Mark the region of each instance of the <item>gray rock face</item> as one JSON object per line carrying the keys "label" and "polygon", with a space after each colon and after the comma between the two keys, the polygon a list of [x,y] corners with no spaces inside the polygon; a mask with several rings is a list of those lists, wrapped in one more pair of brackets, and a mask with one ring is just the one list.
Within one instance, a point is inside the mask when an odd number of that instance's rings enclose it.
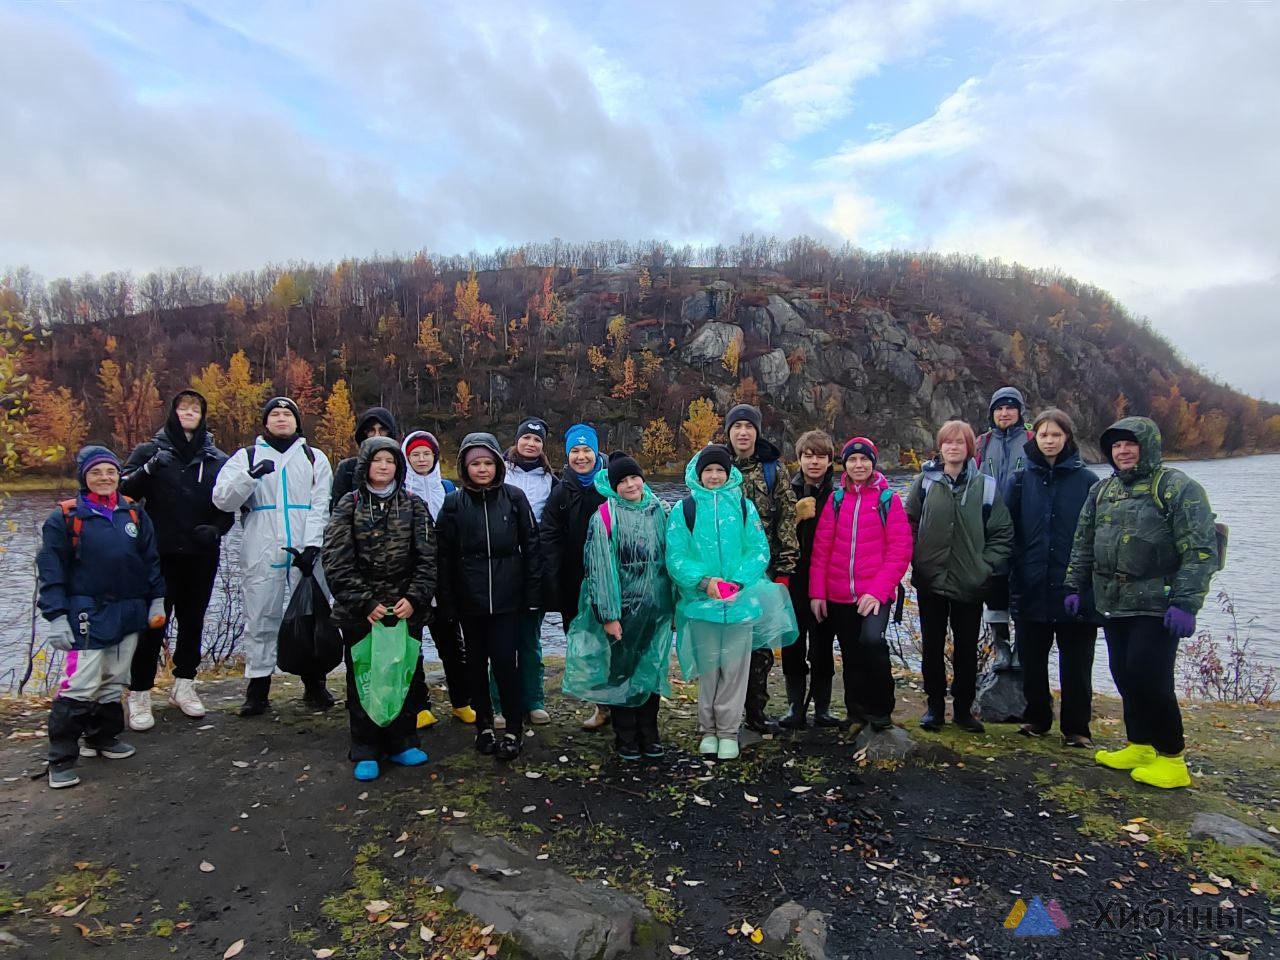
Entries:
{"label": "gray rock face", "polygon": [[681,319],[684,323],[692,325],[711,319],[721,318],[728,319],[733,293],[733,285],[726,281],[718,280],[712,282],[708,287],[693,294],[683,300],[681,306]]}
{"label": "gray rock face", "polygon": [[790,370],[785,352],[779,348],[763,355],[754,362],[757,370],[761,388],[770,393],[777,393],[784,388],[790,375]]}
{"label": "gray rock face", "polygon": [[763,948],[771,954],[782,955],[793,942],[799,946],[804,956],[814,960],[827,960],[826,944],[828,933],[826,915],[816,910],[809,910],[796,901],[789,901],[773,910],[761,928],[764,935]]}
{"label": "gray rock face", "polygon": [[704,325],[681,351],[681,358],[688,363],[707,363],[718,362],[723,358],[730,343],[735,339],[741,340],[743,335],[741,328],[734,324],[713,321]]}
{"label": "gray rock face", "polygon": [[916,752],[916,744],[905,729],[895,726],[885,731],[874,731],[868,724],[856,736],[853,743],[855,751],[866,750],[866,758],[872,761],[889,759],[900,760],[908,757]]}
{"label": "gray rock face", "polygon": [[1012,671],[997,673],[990,670],[979,677],[977,687],[978,714],[983,721],[1000,723],[1020,721],[1026,709],[1026,701],[1022,689],[1021,673]]}
{"label": "gray rock face", "polygon": [[590,887],[561,874],[503,839],[483,838],[464,830],[452,836],[437,865],[438,882],[455,895],[455,905],[503,933],[512,936],[529,955],[540,960],[610,960],[620,957],[657,957],[670,935],[637,900],[609,888]]}
{"label": "gray rock face", "polygon": [[1223,814],[1202,812],[1195,815],[1188,835],[1192,838],[1207,838],[1230,847],[1257,846],[1276,852],[1280,852],[1280,836],[1273,835]]}

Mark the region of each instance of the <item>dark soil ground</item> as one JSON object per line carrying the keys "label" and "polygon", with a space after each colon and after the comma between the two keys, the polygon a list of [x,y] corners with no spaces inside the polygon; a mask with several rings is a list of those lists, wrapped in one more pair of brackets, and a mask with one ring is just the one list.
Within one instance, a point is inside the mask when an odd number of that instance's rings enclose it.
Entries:
{"label": "dark soil ground", "polygon": [[[750,746],[738,762],[710,765],[695,756],[694,689],[681,687],[661,715],[670,750],[663,762],[633,767],[611,757],[611,734],[582,732],[583,705],[551,698],[552,726],[535,729],[521,758],[505,766],[472,751],[472,730],[446,717],[423,736],[431,761],[424,769],[394,769],[372,785],[354,782],[346,758],[345,712],[305,713],[293,684],[278,684],[274,717],[236,719],[241,681],[203,684],[209,717],[195,722],[161,706],[155,730],[130,736],[139,753],[126,761],[82,760],[82,786],[53,793],[43,780],[43,709],[11,703],[4,714],[0,752],[0,957],[221,958],[243,938],[243,959],[515,956],[511,943],[455,910],[432,876],[444,835],[459,826],[507,837],[583,882],[611,884],[641,898],[695,958],[758,956],[748,931],[789,898],[829,914],[831,957],[904,958],[1280,958],[1280,858],[1185,839],[1189,819],[1201,810],[1226,812],[1266,830],[1280,828],[1280,716],[1277,712],[1204,706],[1186,713],[1196,786],[1175,793],[1145,789],[1050,740],[1027,741],[1010,725],[992,726],[984,736],[919,732],[920,693],[903,677],[897,716],[922,748],[906,763],[869,764],[854,752],[851,732],[812,730]],[[1056,936],[1020,937],[1002,925],[1018,898],[1056,899],[1072,925]],[[1107,745],[1118,740],[1117,704],[1099,699],[1095,737]]]}

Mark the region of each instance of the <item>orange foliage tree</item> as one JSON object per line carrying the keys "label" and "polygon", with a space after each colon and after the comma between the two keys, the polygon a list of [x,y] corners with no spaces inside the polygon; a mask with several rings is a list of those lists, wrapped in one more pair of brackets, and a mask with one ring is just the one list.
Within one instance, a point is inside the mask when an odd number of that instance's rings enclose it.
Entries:
{"label": "orange foliage tree", "polygon": [[642,432],[641,445],[641,454],[647,469],[658,470],[674,459],[676,454],[675,439],[671,428],[665,419],[649,420]]}
{"label": "orange foliage tree", "polygon": [[293,399],[303,414],[310,415],[319,413],[323,407],[323,393],[321,388],[315,381],[313,368],[306,360],[291,350],[286,361],[286,395]]}
{"label": "orange foliage tree", "polygon": [[452,408],[459,417],[464,419],[472,415],[473,397],[471,389],[466,380],[459,380],[456,387],[455,394],[456,398]]}
{"label": "orange foliage tree", "polygon": [[251,442],[261,427],[260,415],[262,406],[270,395],[273,383],[269,380],[255,382],[252,377],[249,360],[243,351],[239,351],[230,358],[226,372],[217,362],[208,365],[201,373],[192,378],[192,387],[205,396],[208,406],[208,421],[223,445],[228,448],[243,446]]}
{"label": "orange foliage tree", "polygon": [[38,378],[31,382],[27,422],[28,436],[23,455],[24,466],[37,468],[56,463],[67,470],[73,468],[75,454],[84,443],[88,433],[89,426],[84,403],[73,396],[67,387],[54,387],[47,381]]}
{"label": "orange foliage tree", "polygon": [[355,416],[346,380],[339,379],[335,382],[325,405],[325,410],[315,430],[315,443],[332,461],[336,461],[352,444],[355,430]]}
{"label": "orange foliage tree", "polygon": [[466,281],[458,281],[455,287],[455,318],[460,325],[463,351],[462,362],[466,364],[467,347],[470,345],[473,363],[483,345],[496,342],[496,331],[495,318],[489,305],[480,300],[475,270],[471,270],[468,274]]}
{"label": "orange foliage tree", "polygon": [[696,453],[710,442],[720,424],[720,419],[711,401],[706,398],[698,398],[689,404],[687,415],[681,426],[681,430],[692,452]]}
{"label": "orange foliage tree", "polygon": [[159,418],[161,409],[160,399],[153,371],[148,365],[139,376],[129,363],[123,370],[110,356],[100,362],[98,379],[103,395],[104,407],[111,418],[113,437],[120,448],[120,456],[125,456],[138,444],[150,436]]}

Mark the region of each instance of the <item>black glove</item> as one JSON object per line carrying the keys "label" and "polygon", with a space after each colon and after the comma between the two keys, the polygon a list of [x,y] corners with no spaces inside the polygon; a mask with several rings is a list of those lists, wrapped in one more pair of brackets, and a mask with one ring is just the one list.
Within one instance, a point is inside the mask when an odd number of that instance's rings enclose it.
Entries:
{"label": "black glove", "polygon": [[290,550],[293,555],[292,566],[299,570],[304,577],[312,575],[315,563],[320,553],[320,548],[316,546],[309,546],[300,551]]}
{"label": "black glove", "polygon": [[209,524],[199,524],[194,527],[192,533],[192,540],[197,548],[201,550],[211,552],[218,549],[221,533],[216,526]]}
{"label": "black glove", "polygon": [[249,470],[249,476],[255,480],[274,472],[276,468],[276,463],[272,460],[268,459],[259,461]]}
{"label": "black glove", "polygon": [[158,470],[176,464],[177,458],[173,451],[167,448],[159,448],[144,466],[145,473],[154,474]]}

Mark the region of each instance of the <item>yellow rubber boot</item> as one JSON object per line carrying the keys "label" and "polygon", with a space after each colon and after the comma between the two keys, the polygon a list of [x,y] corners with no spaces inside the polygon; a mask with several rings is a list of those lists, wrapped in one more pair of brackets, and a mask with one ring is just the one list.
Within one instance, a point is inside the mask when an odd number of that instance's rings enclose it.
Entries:
{"label": "yellow rubber boot", "polygon": [[474,724],[476,721],[476,715],[472,707],[467,706],[452,709],[452,714],[454,718],[465,724]]}
{"label": "yellow rubber boot", "polygon": [[1172,789],[1186,787],[1192,783],[1183,755],[1167,756],[1157,754],[1153,762],[1133,769],[1130,775],[1135,781],[1164,789]]}
{"label": "yellow rubber boot", "polygon": [[1093,757],[1097,763],[1110,768],[1120,770],[1131,770],[1149,764],[1158,756],[1153,746],[1141,744],[1129,744],[1124,748],[1116,751],[1098,750]]}
{"label": "yellow rubber boot", "polygon": [[437,719],[430,709],[426,709],[419,712],[416,719],[416,727],[419,729],[425,728],[435,724]]}

